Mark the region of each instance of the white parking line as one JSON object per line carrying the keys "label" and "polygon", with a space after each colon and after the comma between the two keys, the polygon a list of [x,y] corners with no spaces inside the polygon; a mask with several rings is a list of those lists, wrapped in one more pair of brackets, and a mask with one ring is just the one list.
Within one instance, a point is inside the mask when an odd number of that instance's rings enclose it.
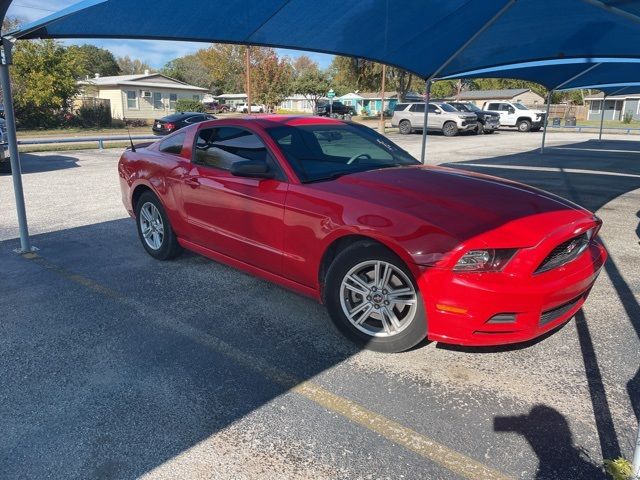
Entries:
{"label": "white parking line", "polygon": [[491,164],[469,163],[451,163],[447,166],[459,166],[457,165],[485,168],[508,169],[515,170],[538,171],[573,173],[598,175],[623,177],[640,178],[640,174],[634,174],[614,172],[594,170],[551,167],[522,166],[518,165],[499,165]]}

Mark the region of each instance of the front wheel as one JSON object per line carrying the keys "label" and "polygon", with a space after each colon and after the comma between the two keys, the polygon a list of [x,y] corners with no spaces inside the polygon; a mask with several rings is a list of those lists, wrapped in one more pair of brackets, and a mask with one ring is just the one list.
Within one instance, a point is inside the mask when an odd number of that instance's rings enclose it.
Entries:
{"label": "front wheel", "polygon": [[404,135],[409,134],[412,132],[412,128],[410,122],[407,120],[401,120],[399,124],[399,133]]}
{"label": "front wheel", "polygon": [[458,134],[458,128],[455,122],[446,122],[443,127],[443,134],[448,137],[452,137]]}
{"label": "front wheel", "polygon": [[142,193],[136,205],[136,214],[138,234],[141,242],[148,254],[154,258],[160,260],[168,260],[174,258],[181,253],[182,248],[179,244],[163,207],[156,195],[150,191]]}
{"label": "front wheel", "polygon": [[409,270],[398,257],[380,244],[365,241],[356,243],[347,248],[338,255],[330,266],[326,279],[324,299],[331,318],[335,326],[346,336],[364,348],[384,352],[401,352],[411,348],[427,337],[427,322],[422,298]]}
{"label": "front wheel", "polygon": [[531,128],[531,122],[527,120],[521,120],[516,124],[518,131],[525,133],[523,132],[529,132]]}

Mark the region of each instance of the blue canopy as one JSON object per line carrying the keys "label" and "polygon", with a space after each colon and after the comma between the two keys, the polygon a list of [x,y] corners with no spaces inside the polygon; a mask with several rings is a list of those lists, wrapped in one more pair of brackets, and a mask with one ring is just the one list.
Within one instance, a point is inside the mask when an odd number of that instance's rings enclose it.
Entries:
{"label": "blue canopy", "polygon": [[573,59],[538,62],[523,63],[499,67],[481,69],[467,72],[463,72],[446,78],[511,78],[536,82],[550,89],[598,88],[597,85],[615,84],[625,84],[640,82],[640,59],[626,59],[596,58]]}
{"label": "blue canopy", "polygon": [[[640,41],[640,0],[517,0],[406,0],[400,3],[389,0],[221,0],[183,0],[178,4],[173,0],[86,0],[74,6],[29,25],[11,35],[17,38],[136,38],[250,44],[306,50],[365,58],[400,67],[425,78],[437,73],[443,76],[485,68],[534,61],[604,57],[622,59],[638,57]],[[549,77],[537,80],[549,86],[580,68],[575,65],[558,74],[553,67],[547,70]],[[11,0],[0,0],[6,5]]]}

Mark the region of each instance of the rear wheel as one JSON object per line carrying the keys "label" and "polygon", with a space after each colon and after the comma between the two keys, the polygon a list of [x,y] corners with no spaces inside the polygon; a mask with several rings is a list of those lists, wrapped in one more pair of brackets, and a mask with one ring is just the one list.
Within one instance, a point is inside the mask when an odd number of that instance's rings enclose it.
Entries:
{"label": "rear wheel", "polygon": [[380,244],[365,241],[356,243],[347,248],[338,255],[330,266],[326,279],[325,302],[334,325],[345,335],[359,345],[368,349],[385,352],[400,352],[411,348],[427,337],[426,316],[422,298],[409,270],[398,257]]}
{"label": "rear wheel", "polygon": [[399,124],[399,133],[402,134],[410,134],[412,131],[411,123],[407,120],[401,120]]}
{"label": "rear wheel", "polygon": [[528,120],[522,120],[518,121],[516,126],[517,126],[518,131],[523,132],[529,132],[531,128],[531,122]]}
{"label": "rear wheel", "polygon": [[485,129],[484,134],[492,134],[496,131],[494,130],[486,130]]}
{"label": "rear wheel", "polygon": [[160,260],[168,260],[174,258],[181,253],[182,248],[179,244],[163,207],[156,195],[150,191],[142,193],[136,205],[136,214],[138,234],[141,242],[148,254],[154,258]]}
{"label": "rear wheel", "polygon": [[458,128],[455,122],[453,122],[449,121],[444,124],[443,129],[443,134],[448,137],[452,137],[458,134]]}

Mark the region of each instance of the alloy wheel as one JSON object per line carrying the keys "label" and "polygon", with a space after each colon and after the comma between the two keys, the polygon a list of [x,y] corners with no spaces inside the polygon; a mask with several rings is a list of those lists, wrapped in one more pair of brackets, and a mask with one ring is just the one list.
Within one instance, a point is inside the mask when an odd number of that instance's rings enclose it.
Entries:
{"label": "alloy wheel", "polygon": [[389,337],[397,335],[410,325],[416,314],[418,300],[416,291],[411,281],[405,273],[393,264],[378,260],[368,260],[357,265],[347,272],[342,281],[340,289],[340,299],[343,312],[351,324],[360,331],[370,336],[377,337]]}
{"label": "alloy wheel", "polygon": [[147,245],[154,250],[159,250],[162,245],[164,237],[164,226],[161,214],[156,206],[150,202],[145,202],[140,211],[139,219],[142,235]]}

